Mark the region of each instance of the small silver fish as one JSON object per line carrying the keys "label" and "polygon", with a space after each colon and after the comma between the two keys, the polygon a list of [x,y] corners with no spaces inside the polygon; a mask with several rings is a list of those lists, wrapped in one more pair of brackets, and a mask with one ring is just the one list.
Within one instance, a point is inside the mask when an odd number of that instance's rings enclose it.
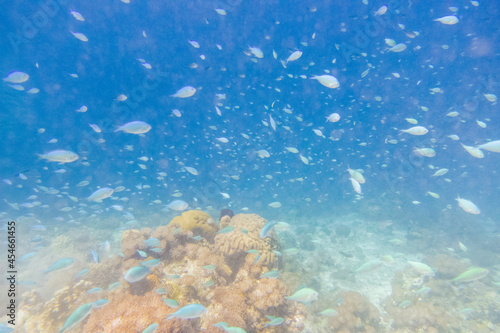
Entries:
{"label": "small silver fish", "polygon": [[49,161],[54,162],[65,163],[69,163],[78,160],[79,156],[75,153],[71,151],[65,150],[54,150],[44,154],[38,154],[39,158],[48,160]]}

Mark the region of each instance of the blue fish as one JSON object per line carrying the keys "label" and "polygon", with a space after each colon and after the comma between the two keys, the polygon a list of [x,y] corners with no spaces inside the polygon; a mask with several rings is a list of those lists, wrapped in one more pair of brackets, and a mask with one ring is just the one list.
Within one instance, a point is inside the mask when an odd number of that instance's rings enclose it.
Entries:
{"label": "blue fish", "polygon": [[284,322],[284,318],[280,317],[269,316],[265,316],[270,320],[265,326],[262,327],[264,328],[270,326],[276,326],[280,325]]}
{"label": "blue fish", "polygon": [[86,303],[75,310],[68,318],[59,332],[60,333],[67,331],[75,327],[91,313],[93,303]]}
{"label": "blue fish", "polygon": [[105,252],[109,252],[110,250],[110,245],[111,247],[109,240],[106,240],[106,241],[101,244],[101,245]]}
{"label": "blue fish", "polygon": [[92,249],[89,251],[91,252],[92,258],[95,263],[99,263],[100,261],[99,257],[96,251]]}
{"label": "blue fish", "polygon": [[128,270],[124,276],[124,278],[127,282],[131,283],[136,282],[141,280],[149,274],[150,274],[150,269],[144,266],[135,266]]}
{"label": "blue fish", "polygon": [[174,299],[170,299],[162,298],[162,299],[166,305],[172,308],[177,308],[179,307],[179,303],[175,300]]}
{"label": "blue fish", "polygon": [[261,275],[260,279],[264,277],[271,279],[275,279],[279,277],[279,272],[278,270],[274,270],[262,274],[262,277]]}
{"label": "blue fish", "polygon": [[152,324],[145,329],[142,333],[155,333],[159,325],[158,323],[153,323],[155,324]]}
{"label": "blue fish", "polygon": [[149,247],[155,247],[159,245],[160,245],[160,241],[156,238],[151,238],[145,241],[142,242],[144,243]]}
{"label": "blue fish", "polygon": [[18,261],[18,263],[22,262],[22,261],[30,259],[35,256],[37,252],[32,252],[28,253],[21,257]]}
{"label": "blue fish", "polygon": [[58,260],[45,271],[44,270],[44,274],[46,274],[50,272],[58,270],[63,269],[70,266],[74,263],[75,260],[72,258],[63,258],[59,260]]}
{"label": "blue fish", "polygon": [[208,265],[203,267],[203,268],[209,271],[212,271],[216,269],[217,267],[216,265],[212,264]]}
{"label": "blue fish", "polygon": [[98,287],[94,287],[96,288],[93,288],[87,291],[86,293],[91,294],[93,294],[98,293],[102,291],[102,288]]}
{"label": "blue fish", "polygon": [[215,324],[212,325],[215,327],[219,328],[223,330],[227,333],[245,333],[247,332],[243,329],[239,327],[229,327],[227,323],[225,322],[219,322]]}
{"label": "blue fish", "polygon": [[46,226],[42,225],[32,225],[32,230],[35,231],[45,231],[47,230]]}
{"label": "blue fish", "polygon": [[89,273],[89,269],[87,268],[86,268],[82,270],[77,274],[75,275],[75,279],[78,279],[84,276]]}
{"label": "blue fish", "polygon": [[193,319],[201,317],[207,310],[203,305],[196,303],[192,303],[194,304],[190,304],[183,307],[177,311],[169,315],[166,320],[175,319],[173,318],[186,319]]}
{"label": "blue fish", "polygon": [[149,268],[158,266],[161,262],[161,260],[159,259],[152,259],[141,263],[141,265],[146,266],[144,267],[149,267]]}
{"label": "blue fish", "polygon": [[262,229],[260,234],[260,238],[262,239],[268,237],[271,231],[277,223],[278,222],[274,221],[272,222],[268,222]]}
{"label": "blue fish", "polygon": [[117,281],[119,282],[116,282],[112,283],[108,286],[107,291],[111,291],[117,288],[121,285],[121,282]]}
{"label": "blue fish", "polygon": [[219,234],[223,234],[231,232],[236,228],[233,226],[228,226],[222,229],[217,232]]}
{"label": "blue fish", "polygon": [[167,294],[166,289],[164,288],[159,288],[155,290],[158,295],[163,295]]}
{"label": "blue fish", "polygon": [[97,301],[92,304],[92,307],[95,308],[100,308],[106,305],[111,301],[107,299],[101,299]]}
{"label": "blue fish", "polygon": [[138,250],[137,249],[137,253],[138,253],[140,257],[144,258],[148,258],[146,257],[148,256],[146,252]]}

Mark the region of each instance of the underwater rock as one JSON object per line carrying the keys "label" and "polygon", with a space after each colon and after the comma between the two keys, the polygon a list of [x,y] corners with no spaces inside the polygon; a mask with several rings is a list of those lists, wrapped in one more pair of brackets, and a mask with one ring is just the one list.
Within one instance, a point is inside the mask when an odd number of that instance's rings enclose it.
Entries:
{"label": "underwater rock", "polygon": [[370,303],[366,297],[357,292],[350,291],[340,293],[339,297],[343,298],[342,306],[336,308],[338,315],[330,319],[331,325],[335,332],[343,333],[362,332],[379,332],[380,312],[374,305]]}
{"label": "underwater rock", "polygon": [[443,253],[439,253],[428,257],[430,266],[436,268],[436,278],[445,279],[449,280],[456,277],[459,274],[469,268],[470,264],[460,259],[455,256]]}
{"label": "underwater rock", "polygon": [[428,332],[431,327],[436,331],[450,332],[458,328],[453,322],[457,323],[457,321],[449,317],[445,309],[439,305],[435,305],[429,302],[423,302],[413,303],[405,308],[397,305],[387,306],[386,309],[389,314],[394,320],[392,327],[396,329],[402,329],[407,332],[414,332],[423,331]]}
{"label": "underwater rock", "polygon": [[351,232],[351,228],[349,226],[343,225],[338,225],[336,226],[335,227],[335,233],[337,236],[338,237],[347,237],[349,236]]}
{"label": "underwater rock", "polygon": [[313,237],[309,234],[305,234],[302,238],[300,244],[300,248],[307,251],[314,251],[315,249],[315,245],[313,241]]}
{"label": "underwater rock", "polygon": [[220,220],[225,216],[229,216],[229,218],[232,218],[234,215],[233,211],[229,209],[222,209],[221,211],[219,220]]}

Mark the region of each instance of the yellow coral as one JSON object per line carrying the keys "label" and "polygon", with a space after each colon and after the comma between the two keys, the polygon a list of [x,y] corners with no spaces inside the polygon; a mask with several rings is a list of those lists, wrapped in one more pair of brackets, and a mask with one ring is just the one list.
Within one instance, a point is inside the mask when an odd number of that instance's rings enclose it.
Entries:
{"label": "yellow coral", "polygon": [[184,212],[181,216],[174,217],[169,224],[177,223],[181,228],[192,231],[196,235],[201,235],[208,238],[213,238],[213,237],[217,231],[217,225],[210,215],[202,211],[194,210]]}

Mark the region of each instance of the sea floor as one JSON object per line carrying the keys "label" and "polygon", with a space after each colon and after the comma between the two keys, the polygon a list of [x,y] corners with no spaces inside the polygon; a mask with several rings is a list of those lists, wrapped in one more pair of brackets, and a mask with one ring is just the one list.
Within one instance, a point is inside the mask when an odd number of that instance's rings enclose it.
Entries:
{"label": "sea floor", "polygon": [[[306,306],[307,316],[304,332],[318,333],[327,332],[500,332],[500,244],[500,236],[493,221],[487,221],[482,229],[469,233],[452,234],[437,224],[408,226],[407,221],[379,219],[373,221],[359,212],[344,215],[321,217],[280,216],[280,220],[288,223],[289,227],[276,231],[282,256],[279,263],[280,278],[292,293],[303,286],[319,291],[319,299]],[[37,223],[36,217],[24,217],[19,220],[19,233],[29,242],[20,241],[18,251],[23,255],[30,252],[37,252],[34,257],[19,263],[18,275],[19,303],[26,304],[25,295],[35,292],[43,299],[50,300],[61,287],[76,284],[75,277],[84,267],[93,266],[90,248],[100,253],[100,261],[104,262],[120,251],[120,239],[125,229],[164,226],[177,212],[146,214],[136,221],[128,221],[113,215],[81,219],[64,226],[47,225],[47,231],[34,230],[31,226]],[[450,281],[472,266],[486,268],[490,272],[484,277],[456,283]],[[75,257],[75,264],[55,273],[43,273],[60,257]],[[408,261],[426,264],[433,269],[433,274],[423,274],[411,266]],[[335,317],[325,317],[318,313],[329,308],[339,312]],[[20,307],[18,315],[25,321],[32,315]],[[218,218],[218,211],[208,211],[214,218]],[[15,332],[26,332],[20,324]],[[110,245],[109,250],[104,248],[106,240]],[[0,322],[5,323],[8,318],[2,317]],[[275,332],[269,329],[256,331]],[[1,295],[2,304],[7,300]],[[0,287],[6,286],[3,280]]]}

